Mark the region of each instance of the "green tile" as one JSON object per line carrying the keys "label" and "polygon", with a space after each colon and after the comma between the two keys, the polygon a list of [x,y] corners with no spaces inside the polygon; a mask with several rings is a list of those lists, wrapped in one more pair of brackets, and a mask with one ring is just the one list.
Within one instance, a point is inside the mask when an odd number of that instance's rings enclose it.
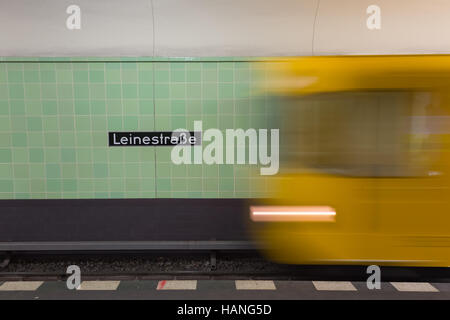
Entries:
{"label": "green tile", "polygon": [[190,83],[186,85],[186,98],[189,99],[200,99],[202,94],[202,88],[200,83]]}
{"label": "green tile", "polygon": [[168,163],[160,163],[157,165],[156,172],[157,177],[162,178],[166,177],[169,178],[171,177],[171,165]]}
{"label": "green tile", "polygon": [[24,81],[27,83],[31,82],[36,83],[38,83],[40,80],[39,71],[33,70],[25,70],[24,73]]}
{"label": "green tile", "polygon": [[9,89],[7,83],[0,83],[0,98],[4,100],[7,100],[9,97]]}
{"label": "green tile", "polygon": [[171,70],[170,77],[171,82],[185,82],[186,80],[186,72],[183,70]]}
{"label": "green tile", "polygon": [[121,85],[119,84],[108,84],[106,88],[106,97],[109,99],[120,99],[122,98],[121,91]]}
{"label": "green tile", "polygon": [[55,178],[60,178],[61,174],[60,165],[58,164],[47,164],[46,167],[46,175],[48,179]]}
{"label": "green tile", "polygon": [[62,177],[65,178],[69,178],[73,179],[77,178],[77,170],[76,172],[77,167],[75,163],[63,163],[62,166]]}
{"label": "green tile", "polygon": [[27,100],[25,103],[25,113],[29,116],[35,116],[40,117],[42,114],[42,106],[41,101],[37,100]]}
{"label": "green tile", "polygon": [[122,117],[118,116],[109,116],[108,119],[108,130],[113,131],[119,131],[123,129],[123,121]]}
{"label": "green tile", "polygon": [[10,84],[9,87],[9,95],[10,99],[23,99],[24,97],[24,85],[22,84]]}
{"label": "green tile", "polygon": [[123,124],[124,130],[134,131],[138,130],[138,117],[136,116],[127,116],[123,118]]}
{"label": "green tile", "polygon": [[41,88],[39,84],[31,83],[26,83],[24,86],[24,98],[27,99],[40,99],[41,97]]}
{"label": "green tile", "polygon": [[[105,72],[105,77],[106,83],[120,83],[121,81],[121,74],[120,70],[110,69],[106,68],[108,69]],[[108,67],[111,64],[107,64]]]}
{"label": "green tile", "polygon": [[96,83],[89,84],[91,85],[89,87],[90,91],[90,97],[91,101],[94,100],[104,100],[106,97],[106,89],[104,84],[103,82],[98,84]]}
{"label": "green tile", "polygon": [[203,187],[203,183],[201,178],[189,178],[188,181],[187,186],[189,191],[194,192],[198,192],[202,191]]}
{"label": "green tile", "polygon": [[153,115],[149,116],[140,116],[139,121],[140,125],[140,129],[143,130],[147,131],[151,131],[155,129],[155,119]]}
{"label": "green tile", "polygon": [[12,158],[11,154],[11,150],[9,149],[0,149],[0,163],[6,163],[11,162]]}
{"label": "green tile", "polygon": [[70,70],[57,70],[56,73],[56,81],[59,83],[72,83],[73,81],[73,72]]}
{"label": "green tile", "polygon": [[49,192],[59,192],[62,190],[61,181],[60,179],[47,179],[46,182],[46,190]]}
{"label": "green tile", "polygon": [[153,109],[154,111],[153,104],[153,100],[145,100],[141,99],[140,101],[139,99],[139,114],[145,115],[149,115],[149,114],[153,115]]}
{"label": "green tile", "polygon": [[104,73],[103,71],[93,70],[89,72],[89,81],[92,83],[103,83],[104,81]]}
{"label": "green tile", "polygon": [[77,70],[73,71],[73,81],[76,83],[87,83],[89,80],[89,72],[86,70]]}
{"label": "green tile", "polygon": [[44,150],[41,148],[30,148],[29,150],[30,162],[43,162],[44,160]]}
{"label": "green tile", "polygon": [[153,95],[154,90],[156,90],[156,97],[157,97],[163,92],[157,91],[161,89],[155,89],[154,86],[152,84],[142,83],[138,85],[138,97],[141,99],[153,99]]}
{"label": "green tile", "polygon": [[0,177],[4,178],[3,179],[7,178],[11,178],[13,173],[12,166],[10,164],[6,164],[2,163],[0,165]]}
{"label": "green tile", "polygon": [[25,133],[13,133],[12,136],[12,145],[16,147],[22,147],[27,146],[27,134]]}
{"label": "green tile", "polygon": [[207,83],[203,83],[202,88],[202,98],[205,99],[209,100],[213,100],[217,99],[218,90],[218,86],[216,83],[212,84]]}
{"label": "green tile", "polygon": [[[169,85],[165,84],[155,84],[155,98],[158,99],[168,99],[169,97]],[[142,96],[141,97],[142,99]]]}
{"label": "green tile", "polygon": [[95,163],[94,166],[94,177],[97,178],[103,178],[108,176],[108,165],[105,163]]}
{"label": "green tile", "polygon": [[221,99],[232,99],[233,97],[233,84],[221,83],[218,87],[218,98]]}
{"label": "green tile", "polygon": [[70,148],[62,148],[61,151],[61,158],[62,162],[75,162],[76,160],[76,153],[74,149]]}
{"label": "green tile", "polygon": [[168,178],[157,178],[157,190],[158,192],[163,191],[170,191],[171,189],[171,180]]}
{"label": "green tile", "polygon": [[73,131],[75,126],[74,127],[75,119],[74,121],[74,116],[62,116],[60,117],[59,118],[59,125],[61,130],[64,131]]}
{"label": "green tile", "polygon": [[60,150],[56,148],[46,148],[45,150],[44,148],[44,153],[45,161],[48,163],[59,163],[61,160],[60,154]]}
{"label": "green tile", "polygon": [[43,100],[42,102],[42,106],[43,114],[46,115],[56,115],[57,113],[57,102],[54,100]]}
{"label": "green tile", "polygon": [[62,179],[62,189],[64,192],[71,191],[76,191],[77,189],[77,180],[73,179]]}
{"label": "green tile", "polygon": [[25,128],[25,119],[17,119],[17,117],[12,117],[11,120],[7,117],[0,117],[0,131],[4,131],[9,132],[11,129],[11,127],[16,130],[24,130]]}
{"label": "green tile", "polygon": [[219,181],[219,190],[222,192],[229,192],[234,191],[234,185],[235,187],[234,179],[230,178],[221,178]]}
{"label": "green tile", "polygon": [[61,101],[62,100],[58,101],[58,113],[61,115],[72,115],[74,112],[74,102],[72,101],[63,100]]}
{"label": "green tile", "polygon": [[[78,174],[79,177],[82,178],[92,178],[93,174],[93,166],[90,164],[79,163],[77,166]],[[87,189],[83,189],[81,190],[85,190]]]}
{"label": "green tile", "polygon": [[220,82],[233,82],[234,78],[234,73],[232,69],[230,70],[220,70],[218,76],[219,83]]}
{"label": "green tile", "polygon": [[144,70],[140,70],[138,74],[138,79],[139,83],[153,83],[153,73],[152,71]]}
{"label": "green tile", "polygon": [[104,100],[92,100],[91,103],[91,114],[96,115],[102,115],[106,113],[106,104]]}
{"label": "green tile", "polygon": [[44,136],[41,134],[37,134],[37,133],[35,134],[29,134],[28,137],[28,146],[39,147],[44,146]]}
{"label": "green tile", "polygon": [[165,84],[170,82],[170,71],[168,70],[156,70],[155,72],[154,70],[154,75],[155,79],[154,80],[156,84]]}
{"label": "green tile", "polygon": [[91,131],[91,118],[88,116],[76,116],[75,119],[75,127],[77,131]]}
{"label": "green tile", "polygon": [[29,193],[30,191],[30,182],[31,181],[22,179],[18,180],[16,180],[18,179],[14,180],[14,192],[17,193]]}
{"label": "green tile", "polygon": [[42,84],[41,87],[41,95],[43,99],[56,99],[57,97],[57,88],[56,84]]}
{"label": "green tile", "polygon": [[[123,83],[132,82],[132,83],[136,83],[138,79],[138,73],[136,69],[131,70],[124,69],[122,72],[121,79]],[[129,64],[125,64],[128,66],[129,66]]]}
{"label": "green tile", "polygon": [[106,163],[108,160],[106,151],[108,150],[105,143],[105,145],[104,147],[100,147],[94,148],[92,153],[94,162],[101,163],[101,162]]}
{"label": "green tile", "polygon": [[75,100],[74,106],[75,114],[80,115],[89,115],[90,113],[90,107],[89,100]]}
{"label": "green tile", "polygon": [[8,74],[8,82],[11,83],[22,83],[24,80],[23,71],[9,71]]}
{"label": "green tile", "polygon": [[44,143],[46,147],[58,147],[59,145],[59,136],[53,133],[47,132],[45,133],[44,134]]}
{"label": "green tile", "polygon": [[107,119],[105,115],[101,115],[99,116],[93,116],[90,118],[91,122],[92,130],[95,131],[100,131],[104,132],[107,131]]}
{"label": "green tile", "polygon": [[264,67],[253,67],[251,63],[229,62],[227,58],[196,58],[193,63],[183,58],[161,60],[148,58],[120,58],[123,62],[108,62],[101,58],[75,58],[76,64],[65,58],[39,58],[37,62],[19,63],[0,63],[0,173],[6,186],[4,191],[0,190],[0,199],[74,198],[173,197],[202,197],[209,198],[262,196],[267,191],[265,181],[252,179],[259,174],[257,167],[225,165],[174,165],[170,158],[172,148],[160,147],[108,148],[107,131],[136,131],[169,130],[184,127],[192,130],[194,121],[202,120],[204,129],[211,127],[227,128],[259,126],[267,124],[266,98],[256,98],[250,95],[259,77],[264,78]]}
{"label": "green tile", "polygon": [[186,96],[186,85],[184,84],[172,83],[170,86],[170,98],[173,99],[184,99]]}
{"label": "green tile", "polygon": [[218,109],[216,100],[205,100],[203,103],[203,107],[202,112],[205,114],[217,114]]}
{"label": "green tile", "polygon": [[14,181],[10,180],[1,179],[0,182],[0,192],[12,192],[13,190],[13,182]]}
{"label": "green tile", "polygon": [[56,82],[56,72],[52,70],[48,70],[50,71],[41,71],[40,74],[40,78],[41,82],[45,83],[49,83]]}
{"label": "green tile", "polygon": [[29,178],[29,166],[26,164],[15,164],[13,165],[14,171],[14,178],[20,178],[18,179],[25,178]]}
{"label": "green tile", "polygon": [[30,177],[33,178],[45,178],[45,165],[42,163],[31,163],[30,166]]}
{"label": "green tile", "polygon": [[[92,138],[93,146],[96,148],[101,148],[105,146],[106,145],[105,136],[104,132],[93,132],[92,134]],[[106,158],[106,154],[105,153],[103,157]],[[104,151],[103,152],[104,154]]]}
{"label": "green tile", "polygon": [[131,177],[140,177],[140,165],[137,163],[129,163],[124,166],[125,171],[125,176],[130,178]]}
{"label": "green tile", "polygon": [[140,179],[134,178],[126,178],[125,181],[125,190],[128,192],[139,191],[141,187],[140,186]]}
{"label": "green tile", "polygon": [[3,115],[8,115],[10,113],[9,108],[9,104],[7,100],[0,100],[0,116]]}
{"label": "green tile", "polygon": [[138,89],[137,84],[123,84],[122,87],[122,95],[124,99],[130,99],[137,98],[138,96]]}
{"label": "green tile", "polygon": [[75,84],[74,87],[74,98],[77,99],[89,99],[89,86],[86,84]]}
{"label": "green tile", "polygon": [[202,81],[205,82],[217,82],[218,80],[218,74],[216,70],[202,70],[202,75],[201,73]]}
{"label": "green tile", "polygon": [[201,82],[202,78],[201,75],[201,71],[199,70],[188,70],[186,74],[186,81],[191,82]]}
{"label": "green tile", "polygon": [[171,103],[171,114],[178,115],[184,115],[186,111],[186,108],[185,101],[181,100],[172,100]]}

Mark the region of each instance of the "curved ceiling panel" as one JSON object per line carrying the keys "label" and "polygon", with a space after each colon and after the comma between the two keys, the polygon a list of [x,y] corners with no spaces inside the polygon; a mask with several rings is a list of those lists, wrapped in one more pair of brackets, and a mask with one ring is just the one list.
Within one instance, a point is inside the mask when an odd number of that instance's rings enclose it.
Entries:
{"label": "curved ceiling panel", "polygon": [[[0,56],[110,56],[152,56],[153,50],[153,25],[150,0],[134,0],[130,1],[118,0],[78,0],[74,1],[66,0],[0,0]],[[67,27],[66,23],[75,12],[71,9],[67,14],[67,8],[75,3],[80,9],[80,29],[71,29]]]}
{"label": "curved ceiling panel", "polygon": [[450,53],[450,0],[444,0],[338,0],[321,0],[315,28],[314,55],[357,54],[414,54],[437,53]]}
{"label": "curved ceiling panel", "polygon": [[155,23],[155,56],[162,56],[252,56],[285,56],[312,55],[312,39],[314,19],[318,0],[242,0],[238,1],[226,0],[153,0]]}
{"label": "curved ceiling panel", "polygon": [[[81,28],[71,30],[66,23],[72,14],[66,10],[75,3],[71,0],[0,0],[0,56],[25,56],[40,57],[63,56],[118,56],[198,57],[255,56],[259,57],[349,54],[397,54],[450,53],[450,0],[445,0],[338,0],[267,0],[128,0],[75,0],[81,11]],[[372,16],[377,15],[374,5],[379,9],[378,26]]]}

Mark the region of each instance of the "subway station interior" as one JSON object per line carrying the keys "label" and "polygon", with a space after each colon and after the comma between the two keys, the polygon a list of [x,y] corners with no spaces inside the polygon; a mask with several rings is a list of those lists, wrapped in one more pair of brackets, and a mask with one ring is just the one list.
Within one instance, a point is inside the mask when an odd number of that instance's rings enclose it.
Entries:
{"label": "subway station interior", "polygon": [[35,300],[122,300],[146,300],[147,306],[165,312],[167,318],[281,318],[282,310],[296,312],[298,304],[314,300],[343,309],[372,300],[392,300],[425,301],[450,299],[450,0],[81,0],[0,0],[0,302]]}

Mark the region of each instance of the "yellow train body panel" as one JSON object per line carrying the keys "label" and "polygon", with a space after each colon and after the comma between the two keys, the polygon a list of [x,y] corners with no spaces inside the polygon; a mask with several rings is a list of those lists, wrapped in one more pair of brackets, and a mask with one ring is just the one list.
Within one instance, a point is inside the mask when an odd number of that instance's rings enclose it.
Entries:
{"label": "yellow train body panel", "polygon": [[311,208],[325,206],[334,209],[332,221],[297,220],[269,214],[270,219],[254,223],[253,235],[269,258],[279,262],[297,264],[367,264],[417,266],[450,266],[450,56],[400,56],[370,57],[326,57],[294,59],[274,64],[271,90],[279,99],[279,109],[284,119],[280,126],[281,138],[292,142],[281,148],[281,174],[270,181],[274,196],[263,205],[267,208]]}

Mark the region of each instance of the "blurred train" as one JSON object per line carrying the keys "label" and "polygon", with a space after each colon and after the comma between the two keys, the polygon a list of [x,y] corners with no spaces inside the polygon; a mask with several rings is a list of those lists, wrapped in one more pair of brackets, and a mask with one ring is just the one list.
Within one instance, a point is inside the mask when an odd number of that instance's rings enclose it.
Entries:
{"label": "blurred train", "polygon": [[285,263],[336,264],[366,264],[424,266],[450,266],[450,56],[356,56],[352,57],[325,57],[294,59],[274,67],[273,81],[270,86],[277,97],[274,101],[279,118],[281,154],[281,173],[272,186],[276,193],[264,206],[251,206],[251,219],[257,222],[254,233],[271,259]]}

